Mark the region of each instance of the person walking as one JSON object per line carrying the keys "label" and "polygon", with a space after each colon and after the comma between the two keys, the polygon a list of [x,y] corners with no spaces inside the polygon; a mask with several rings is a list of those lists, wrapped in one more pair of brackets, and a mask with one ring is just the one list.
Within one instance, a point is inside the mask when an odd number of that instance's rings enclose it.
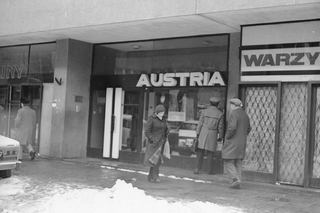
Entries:
{"label": "person walking", "polygon": [[214,174],[213,169],[213,159],[217,144],[217,140],[221,140],[223,136],[224,128],[224,117],[222,112],[218,109],[218,105],[220,101],[217,97],[211,97],[210,102],[211,106],[208,108],[202,111],[198,124],[196,132],[198,141],[197,152],[197,159],[196,168],[194,171],[195,174],[199,174],[202,167],[204,155],[206,150],[207,154],[207,159],[208,163],[207,166],[207,170],[208,174]]}
{"label": "person walking", "polygon": [[230,103],[231,111],[228,122],[228,126],[226,131],[225,140],[223,145],[222,154],[222,158],[224,162],[225,169],[231,181],[230,188],[236,189],[240,189],[241,185],[242,162],[245,157],[246,146],[247,136],[250,133],[251,129],[249,118],[248,116],[242,107],[242,102],[238,98],[234,98],[229,101]]}
{"label": "person walking", "polygon": [[145,135],[148,141],[146,147],[146,151],[144,161],[144,165],[150,167],[148,176],[148,180],[155,182],[160,182],[159,175],[159,169],[161,164],[163,160],[162,157],[164,145],[167,139],[169,133],[169,129],[167,125],[166,121],[164,117],[165,111],[165,107],[162,105],[157,105],[154,113],[148,118],[145,129]]}
{"label": "person walking", "polygon": [[23,150],[23,146],[26,146],[29,152],[31,160],[34,160],[36,154],[31,144],[32,144],[34,130],[36,122],[36,114],[35,110],[31,109],[29,105],[30,100],[27,98],[21,98],[21,106],[23,107],[18,110],[17,115],[15,119],[15,139],[20,142],[20,147],[19,159],[22,159]]}

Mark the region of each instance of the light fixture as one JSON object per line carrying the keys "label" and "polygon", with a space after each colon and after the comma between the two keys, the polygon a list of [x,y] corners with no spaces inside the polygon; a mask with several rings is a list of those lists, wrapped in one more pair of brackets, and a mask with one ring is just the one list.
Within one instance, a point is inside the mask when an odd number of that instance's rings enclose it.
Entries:
{"label": "light fixture", "polygon": [[163,104],[165,100],[165,94],[163,92],[160,98],[160,102]]}
{"label": "light fixture", "polygon": [[203,41],[202,44],[208,46],[212,43],[209,41]]}
{"label": "light fixture", "polygon": [[133,49],[140,49],[142,47],[139,45],[133,45],[133,47],[132,45]]}

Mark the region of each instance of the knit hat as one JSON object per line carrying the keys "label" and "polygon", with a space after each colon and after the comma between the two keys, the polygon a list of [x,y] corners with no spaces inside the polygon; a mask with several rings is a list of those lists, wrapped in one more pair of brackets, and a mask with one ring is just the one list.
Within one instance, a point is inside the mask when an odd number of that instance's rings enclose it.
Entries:
{"label": "knit hat", "polygon": [[162,105],[157,105],[155,109],[155,113],[157,114],[161,112],[165,112],[165,107]]}

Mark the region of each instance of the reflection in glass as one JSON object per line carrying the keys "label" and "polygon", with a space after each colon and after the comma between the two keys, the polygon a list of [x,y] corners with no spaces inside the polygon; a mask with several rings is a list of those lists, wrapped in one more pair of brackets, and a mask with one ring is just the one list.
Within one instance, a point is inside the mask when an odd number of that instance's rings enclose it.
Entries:
{"label": "reflection in glass", "polygon": [[38,82],[51,83],[53,82],[54,72],[55,63],[56,51],[56,44],[54,43],[49,44],[32,45],[31,47],[30,54],[29,77],[29,81],[34,83]]}
{"label": "reflection in glass", "polygon": [[228,35],[221,35],[219,36],[207,36],[187,38],[171,39],[141,42],[133,42],[112,44],[98,45],[95,46],[93,75],[110,75],[114,74],[119,75],[148,73],[189,72],[202,72],[227,71]]}
{"label": "reflection in glass", "polygon": [[[191,150],[192,146],[189,146],[196,136],[196,127],[202,110],[210,106],[210,97],[216,97],[220,99],[220,102],[218,107],[223,113],[225,108],[225,99],[226,91],[225,87],[211,87],[209,88],[199,88],[167,89],[154,89],[148,93],[148,103],[145,108],[144,119],[142,120],[146,121],[148,117],[154,113],[154,109],[158,104],[162,104],[165,106],[166,110],[165,116],[167,120],[167,123],[170,129],[169,139],[172,155],[181,155],[195,157],[197,156]],[[187,143],[190,150],[187,150],[185,146],[182,150],[181,145],[187,145]],[[145,141],[142,141],[143,152],[146,146]],[[161,100],[165,97],[163,101]]]}
{"label": "reflection in glass", "polygon": [[91,113],[91,119],[90,132],[91,132],[88,146],[91,148],[95,148],[102,149],[103,147],[104,128],[105,118],[105,114],[106,94],[106,90],[94,90],[92,93],[92,101],[91,110],[90,115]]}
{"label": "reflection in glass", "polygon": [[137,144],[140,137],[140,134],[138,133],[139,119],[139,92],[135,91],[125,91],[124,101],[123,106],[122,127],[122,133],[121,150],[136,151],[137,151]]}
{"label": "reflection in glass", "polygon": [[29,46],[18,46],[16,47],[0,48],[0,83],[6,84],[7,82],[14,83],[19,83],[26,82],[27,80],[27,76],[28,70],[27,72],[28,64],[28,56]]}

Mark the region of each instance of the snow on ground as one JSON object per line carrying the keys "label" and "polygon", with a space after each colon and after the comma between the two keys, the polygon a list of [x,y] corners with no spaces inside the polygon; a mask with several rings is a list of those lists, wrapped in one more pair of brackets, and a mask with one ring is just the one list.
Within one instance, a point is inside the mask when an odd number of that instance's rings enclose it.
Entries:
{"label": "snow on ground", "polygon": [[[27,191],[29,186],[26,179],[19,179],[22,177],[14,177],[0,181],[0,213],[24,213],[28,212],[37,213],[86,213],[90,212],[95,213],[106,213],[104,212],[121,213],[127,212],[134,213],[142,213],[147,212],[158,213],[205,213],[209,212],[222,213],[242,213],[243,211],[237,208],[220,206],[213,203],[205,202],[171,202],[154,198],[145,194],[145,192],[122,180],[117,180],[115,184],[112,188],[98,189],[87,188],[77,189],[70,187],[64,187],[64,190],[61,190],[61,186],[57,186],[46,189],[41,198],[35,198],[38,200],[25,200],[31,193]],[[5,207],[1,209],[3,197],[11,204],[6,203]],[[23,192],[27,194],[22,196]],[[22,202],[26,202],[25,206]]]}

